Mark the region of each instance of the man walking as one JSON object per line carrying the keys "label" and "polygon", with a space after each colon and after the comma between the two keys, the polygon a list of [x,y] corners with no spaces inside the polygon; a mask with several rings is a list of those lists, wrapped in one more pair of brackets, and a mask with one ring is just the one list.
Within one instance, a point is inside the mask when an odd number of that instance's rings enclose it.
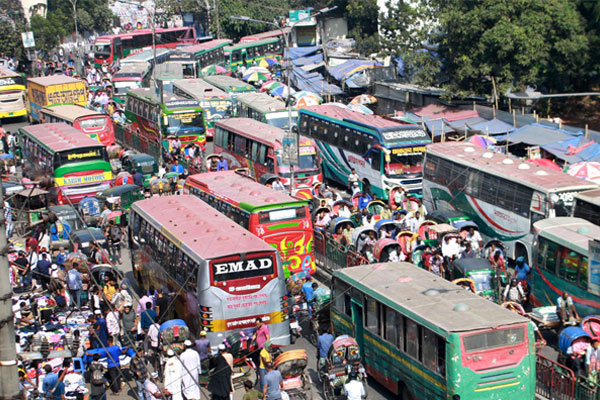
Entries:
{"label": "man walking", "polygon": [[83,288],[81,273],[77,270],[78,264],[73,262],[73,267],[68,271],[67,276],[67,283],[70,299],[71,297],[71,306],[75,305],[79,310],[80,306],[80,292]]}
{"label": "man walking", "polygon": [[172,400],[183,400],[182,391],[182,378],[184,373],[184,369],[182,363],[176,356],[173,350],[169,349],[167,352],[167,357],[164,369],[164,383],[165,388],[171,395]]}
{"label": "man walking", "polygon": [[[110,387],[113,394],[116,395],[120,394],[121,379],[120,364],[120,355],[125,353],[128,349],[127,347],[123,348],[113,343],[112,337],[108,337],[108,345],[106,348],[96,349],[101,358],[107,357],[107,365]],[[93,356],[93,354],[87,352],[84,354]]]}
{"label": "man walking", "polygon": [[186,348],[180,355],[180,359],[185,369],[182,381],[183,385],[183,394],[187,400],[200,400],[200,389],[198,383],[199,374],[201,373],[201,362],[199,354],[193,349],[193,344],[190,340],[186,340],[184,344]]}
{"label": "man walking", "polygon": [[231,394],[233,390],[231,381],[232,369],[229,363],[226,359],[224,355],[226,352],[226,348],[224,344],[220,344],[218,347],[219,353],[212,361],[214,368],[209,378],[208,390],[211,394],[213,400],[229,400]]}
{"label": "man walking", "polygon": [[266,365],[267,372],[265,376],[264,381],[263,394],[266,400],[282,400],[283,381],[281,373],[277,370],[273,370],[273,365],[270,361]]}

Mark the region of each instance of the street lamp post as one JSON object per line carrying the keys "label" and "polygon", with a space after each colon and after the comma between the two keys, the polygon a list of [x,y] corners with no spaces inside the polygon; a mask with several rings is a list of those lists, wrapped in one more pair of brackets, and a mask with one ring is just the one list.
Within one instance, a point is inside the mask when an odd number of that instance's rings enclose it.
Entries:
{"label": "street lamp post", "polygon": [[73,12],[75,28],[75,43],[77,43],[78,33],[77,11],[76,8],[78,0],[70,0],[71,3],[73,8]]}
{"label": "street lamp post", "polygon": [[[292,128],[291,91],[291,72],[290,41],[289,36],[296,25],[301,22],[331,11],[337,8],[335,5],[334,7],[321,9],[316,13],[297,20],[294,24],[290,24],[287,33],[280,25],[273,22],[254,19],[247,16],[231,16],[230,19],[248,22],[254,22],[272,26],[279,30],[284,38],[287,56],[285,61],[286,65],[286,83],[288,92],[287,93],[286,99],[288,115],[288,132],[292,133]],[[290,161],[291,173],[290,192],[292,195],[294,188],[294,167]],[[296,144],[296,159],[299,160],[299,133],[296,132],[295,142]]]}

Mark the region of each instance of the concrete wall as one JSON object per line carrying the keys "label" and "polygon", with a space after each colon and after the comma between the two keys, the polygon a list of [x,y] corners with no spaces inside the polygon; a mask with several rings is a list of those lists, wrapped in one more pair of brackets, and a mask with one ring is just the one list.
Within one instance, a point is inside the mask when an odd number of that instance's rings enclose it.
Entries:
{"label": "concrete wall", "polygon": [[47,0],[21,0],[21,5],[28,23],[30,19],[35,13],[45,18],[47,9]]}
{"label": "concrete wall", "polygon": [[348,32],[348,28],[347,21],[343,18],[332,18],[324,20],[324,26],[323,43],[327,43],[330,39],[346,39]]}

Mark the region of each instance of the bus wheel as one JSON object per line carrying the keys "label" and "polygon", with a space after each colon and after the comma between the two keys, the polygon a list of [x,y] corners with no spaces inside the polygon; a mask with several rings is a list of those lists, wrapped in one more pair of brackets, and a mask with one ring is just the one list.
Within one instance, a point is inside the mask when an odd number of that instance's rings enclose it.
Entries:
{"label": "bus wheel", "polygon": [[414,399],[412,395],[408,389],[407,388],[405,384],[401,383],[400,399],[403,400],[412,400]]}

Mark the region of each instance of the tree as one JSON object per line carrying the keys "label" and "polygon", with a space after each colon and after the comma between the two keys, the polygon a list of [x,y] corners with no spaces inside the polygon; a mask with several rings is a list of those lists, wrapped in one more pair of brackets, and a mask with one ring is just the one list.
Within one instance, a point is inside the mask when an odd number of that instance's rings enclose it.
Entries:
{"label": "tree", "polygon": [[[78,28],[79,32],[92,31],[106,32],[112,27],[113,19],[113,15],[109,8],[107,0],[78,0],[76,5],[78,20]],[[51,15],[56,14],[57,19],[61,20],[61,26],[65,27],[67,34],[74,32],[73,6],[70,1],[62,0],[48,0],[48,7],[47,18],[49,19]]]}
{"label": "tree", "polygon": [[486,0],[474,1],[452,0],[438,0],[441,37],[439,50],[449,77],[448,90],[460,93],[491,94],[495,85],[497,94],[511,88],[525,89],[527,85],[535,85],[550,92],[571,89],[584,72],[583,68],[587,60],[588,42],[583,30],[583,22],[573,3],[563,0]]}
{"label": "tree", "polygon": [[30,23],[36,43],[36,48],[48,53],[60,43],[60,38],[68,33],[64,25],[60,25],[62,16],[57,13],[47,14],[48,19],[46,19],[39,15],[35,15],[31,17]]}
{"label": "tree", "polygon": [[356,50],[360,53],[367,56],[371,54],[379,52],[380,44],[378,30],[378,8],[376,0],[348,0],[345,8],[348,25],[348,36],[352,38],[356,41]]}

